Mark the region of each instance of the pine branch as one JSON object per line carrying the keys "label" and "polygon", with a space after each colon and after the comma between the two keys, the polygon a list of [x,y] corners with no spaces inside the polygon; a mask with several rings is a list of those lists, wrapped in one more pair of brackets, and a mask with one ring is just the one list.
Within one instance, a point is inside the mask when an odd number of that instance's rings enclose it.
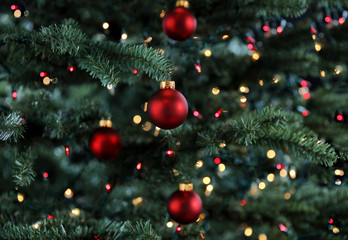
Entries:
{"label": "pine branch", "polygon": [[31,149],[29,149],[24,153],[18,156],[15,161],[15,165],[13,170],[14,172],[13,176],[13,180],[18,186],[22,187],[30,185],[34,179],[36,175],[36,174],[33,169],[33,155]]}
{"label": "pine branch", "polygon": [[14,112],[8,115],[1,114],[0,117],[0,140],[3,141],[12,141],[17,142],[19,138],[22,138],[25,128],[25,124],[20,114],[16,112]]}

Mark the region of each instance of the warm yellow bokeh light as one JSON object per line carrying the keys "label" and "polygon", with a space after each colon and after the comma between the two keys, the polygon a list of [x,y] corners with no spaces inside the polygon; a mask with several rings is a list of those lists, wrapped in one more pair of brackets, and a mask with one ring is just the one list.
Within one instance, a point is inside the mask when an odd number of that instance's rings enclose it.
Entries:
{"label": "warm yellow bokeh light", "polygon": [[291,198],[291,194],[289,193],[285,193],[284,195],[284,199],[289,200]]}
{"label": "warm yellow bokeh light", "polygon": [[259,85],[262,86],[263,86],[264,83],[263,80],[259,80]]}
{"label": "warm yellow bokeh light", "polygon": [[162,10],[160,14],[160,18],[164,18],[166,14],[166,11],[164,10]]}
{"label": "warm yellow bokeh light", "polygon": [[223,35],[222,38],[224,40],[228,38],[230,36],[226,35]]}
{"label": "warm yellow bokeh light", "polygon": [[121,36],[122,39],[125,40],[129,37],[128,36],[126,33],[123,33]]}
{"label": "warm yellow bokeh light", "polygon": [[271,149],[267,151],[267,158],[271,159],[275,158],[276,154],[277,153],[273,150]]}
{"label": "warm yellow bokeh light", "polygon": [[134,206],[138,206],[143,200],[143,198],[142,197],[138,197],[134,199],[133,198],[132,202]]}
{"label": "warm yellow bokeh light", "polygon": [[226,168],[226,166],[222,163],[221,162],[218,166],[218,168],[220,172],[224,172]]}
{"label": "warm yellow bokeh light", "polygon": [[247,99],[245,96],[241,96],[240,98],[240,102],[243,103],[244,103],[248,100]]}
{"label": "warm yellow bokeh light", "polygon": [[203,161],[202,160],[198,160],[196,163],[196,166],[197,168],[201,168],[203,165]]}
{"label": "warm yellow bokeh light", "polygon": [[266,188],[266,184],[264,182],[260,182],[258,186],[260,190],[262,190]]}
{"label": "warm yellow bokeh light", "polygon": [[272,182],[274,181],[275,177],[276,176],[272,173],[271,173],[267,175],[267,181]]}
{"label": "warm yellow bokeh light", "polygon": [[151,123],[147,121],[148,122],[145,122],[142,126],[143,130],[146,131],[150,131],[152,126],[152,124]]}
{"label": "warm yellow bokeh light", "polygon": [[280,177],[284,177],[283,178],[287,176],[287,170],[286,169],[282,169],[279,174],[280,174]]}
{"label": "warm yellow bokeh light", "polygon": [[19,203],[22,203],[24,200],[24,195],[20,193],[17,194],[17,199]]}
{"label": "warm yellow bokeh light", "polygon": [[289,172],[289,175],[291,179],[295,179],[296,177],[296,171],[293,169],[292,168]]}
{"label": "warm yellow bokeh light", "polygon": [[250,236],[252,235],[253,231],[251,227],[247,227],[244,232],[245,236],[249,237]]}
{"label": "warm yellow bokeh light", "polygon": [[258,238],[258,240],[267,240],[267,238],[266,234],[260,234]]}
{"label": "warm yellow bokeh light", "polygon": [[335,233],[336,234],[340,232],[340,230],[336,227],[335,226],[332,230],[334,234]]}
{"label": "warm yellow bokeh light", "polygon": [[252,54],[252,60],[255,61],[259,60],[260,56],[259,53],[255,52]]}
{"label": "warm yellow bokeh light", "polygon": [[320,73],[321,77],[325,77],[326,75],[325,71],[321,70],[323,71],[320,71]]}
{"label": "warm yellow bokeh light", "polygon": [[168,223],[166,224],[168,228],[172,228],[174,224],[172,223],[174,222],[168,221],[170,222],[166,222]]}
{"label": "warm yellow bokeh light", "polygon": [[72,208],[71,213],[72,215],[79,216],[80,214],[80,210],[77,208],[73,209]]}
{"label": "warm yellow bokeh light", "polygon": [[104,22],[102,25],[102,28],[106,30],[107,29],[109,28],[109,23],[108,22]]}
{"label": "warm yellow bokeh light", "polygon": [[211,50],[207,49],[205,51],[204,49],[204,54],[206,57],[210,57],[212,54]]}
{"label": "warm yellow bokeh light", "polygon": [[207,185],[207,183],[208,185],[211,181],[210,177],[204,177],[202,180],[203,183]]}
{"label": "warm yellow bokeh light", "polygon": [[212,94],[214,95],[218,95],[220,93],[220,89],[218,87],[214,87],[212,90]]}
{"label": "warm yellow bokeh light", "polygon": [[344,172],[345,171],[338,169],[335,170],[335,175],[340,176],[344,176]]}
{"label": "warm yellow bokeh light", "polygon": [[70,188],[66,189],[66,191],[64,192],[64,196],[67,198],[72,198],[74,194],[72,190]]}
{"label": "warm yellow bokeh light", "polygon": [[210,193],[213,189],[214,188],[213,185],[210,184],[206,187],[206,191],[210,191]]}
{"label": "warm yellow bokeh light", "polygon": [[13,13],[15,18],[20,18],[22,14],[20,10],[18,9],[13,12],[15,13]]}
{"label": "warm yellow bokeh light", "polygon": [[50,78],[46,76],[46,77],[43,78],[43,84],[45,85],[49,85],[51,81],[51,79]]}
{"label": "warm yellow bokeh light", "polygon": [[36,223],[32,225],[33,228],[37,230],[39,228],[40,224],[38,223]]}
{"label": "warm yellow bokeh light", "polygon": [[142,120],[141,116],[140,115],[136,115],[133,117],[133,121],[135,124],[139,124]]}
{"label": "warm yellow bokeh light", "polygon": [[315,49],[318,53],[322,48],[322,47],[320,43],[315,43]]}

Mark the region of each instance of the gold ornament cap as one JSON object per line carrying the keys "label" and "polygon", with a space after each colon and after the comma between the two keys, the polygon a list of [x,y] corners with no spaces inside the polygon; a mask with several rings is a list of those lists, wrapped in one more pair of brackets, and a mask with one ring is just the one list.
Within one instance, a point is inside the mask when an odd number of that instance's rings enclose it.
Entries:
{"label": "gold ornament cap", "polygon": [[112,126],[112,121],[111,120],[107,120],[103,119],[99,121],[99,126],[102,127],[106,127],[111,128]]}
{"label": "gold ornament cap", "polygon": [[190,8],[189,7],[189,2],[186,0],[178,0],[176,3],[176,7]]}
{"label": "gold ornament cap", "polygon": [[193,184],[191,183],[180,183],[179,186],[179,190],[182,191],[192,191],[193,189]]}
{"label": "gold ornament cap", "polygon": [[160,89],[175,89],[175,81],[161,81],[160,84]]}

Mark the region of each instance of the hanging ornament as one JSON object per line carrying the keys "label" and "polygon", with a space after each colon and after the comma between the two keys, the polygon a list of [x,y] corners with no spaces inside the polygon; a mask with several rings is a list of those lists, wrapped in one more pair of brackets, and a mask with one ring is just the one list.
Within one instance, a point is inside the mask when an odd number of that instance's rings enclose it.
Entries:
{"label": "hanging ornament", "polygon": [[179,183],[179,190],[173,193],[170,197],[168,201],[167,208],[169,214],[172,219],[181,224],[188,224],[196,221],[198,218],[202,210],[202,201],[200,197],[197,193],[193,191],[193,183]]}
{"label": "hanging ornament", "polygon": [[113,123],[109,120],[100,120],[100,126],[91,136],[89,140],[89,148],[93,155],[99,159],[104,160],[115,160],[122,147],[122,141],[120,136],[115,130],[111,128]]}
{"label": "hanging ornament", "polygon": [[188,113],[188,106],[187,102],[185,98],[179,91],[175,90],[175,81],[162,81],[160,84],[160,89],[155,93],[151,97],[148,102],[148,115],[151,122],[156,126],[163,129],[173,129],[179,126],[186,120]]}
{"label": "hanging ornament", "polygon": [[179,41],[183,41],[187,39],[192,36],[196,29],[197,22],[195,17],[188,9],[189,5],[188,1],[182,0],[178,0],[176,3],[176,8],[168,12],[165,16],[162,23],[162,27],[165,34],[171,39]]}

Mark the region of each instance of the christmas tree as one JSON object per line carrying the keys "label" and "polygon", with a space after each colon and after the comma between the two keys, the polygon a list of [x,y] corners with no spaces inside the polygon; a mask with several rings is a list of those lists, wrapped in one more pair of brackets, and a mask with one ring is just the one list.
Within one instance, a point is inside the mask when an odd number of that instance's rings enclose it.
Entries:
{"label": "christmas tree", "polygon": [[223,0],[159,1],[32,0],[12,1],[4,0],[0,7],[0,239],[103,239],[206,239],[311,240],[348,239],[348,188],[345,182],[348,134],[347,122],[348,102],[347,65],[348,43],[347,0]]}

